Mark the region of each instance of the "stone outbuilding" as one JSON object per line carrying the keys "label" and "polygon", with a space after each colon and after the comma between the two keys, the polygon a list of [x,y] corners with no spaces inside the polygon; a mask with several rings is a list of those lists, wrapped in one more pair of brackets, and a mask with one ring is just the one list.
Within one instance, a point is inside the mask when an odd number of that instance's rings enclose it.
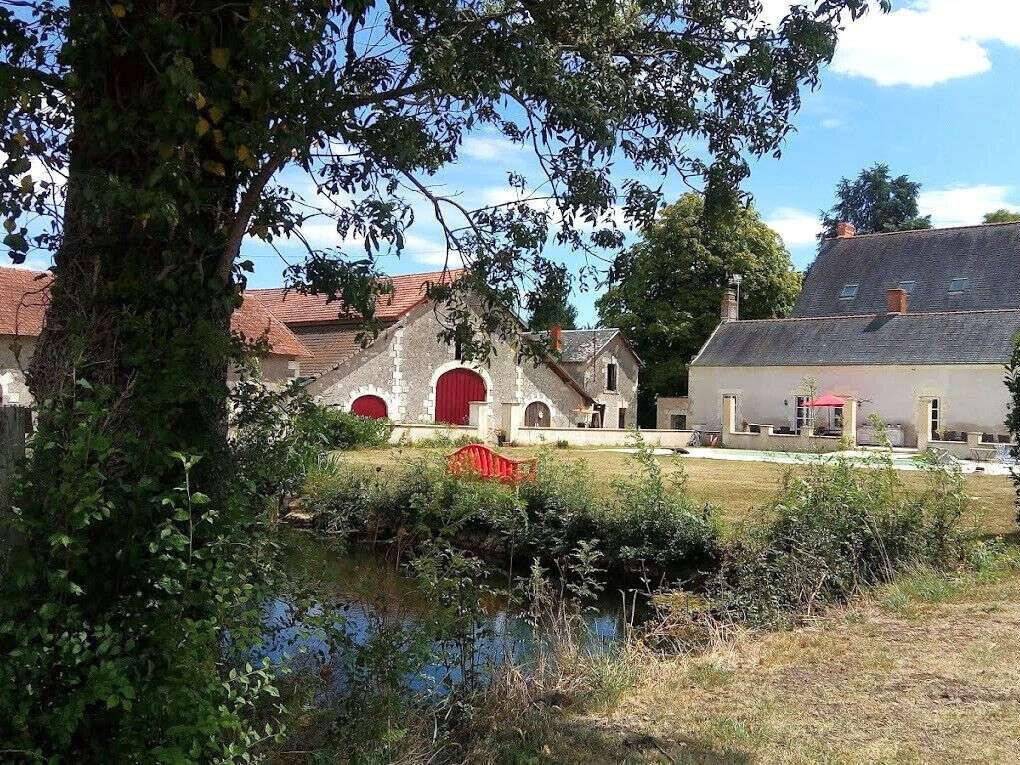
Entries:
{"label": "stone outbuilding", "polygon": [[[32,397],[25,383],[25,372],[30,363],[36,341],[43,327],[51,277],[48,273],[0,266],[0,404],[31,405]],[[284,384],[301,376],[301,362],[312,357],[301,341],[256,298],[246,294],[243,304],[234,313],[231,319],[231,329],[251,341],[265,340],[270,351],[259,360],[262,379],[271,384]]]}

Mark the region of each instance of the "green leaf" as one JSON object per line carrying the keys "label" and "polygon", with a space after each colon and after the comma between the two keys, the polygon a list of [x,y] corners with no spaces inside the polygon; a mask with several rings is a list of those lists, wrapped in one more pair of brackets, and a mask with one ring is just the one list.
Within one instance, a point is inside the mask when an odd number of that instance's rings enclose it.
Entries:
{"label": "green leaf", "polygon": [[229,62],[230,52],[228,48],[216,47],[211,50],[210,57],[213,64],[218,68],[222,70],[227,68]]}

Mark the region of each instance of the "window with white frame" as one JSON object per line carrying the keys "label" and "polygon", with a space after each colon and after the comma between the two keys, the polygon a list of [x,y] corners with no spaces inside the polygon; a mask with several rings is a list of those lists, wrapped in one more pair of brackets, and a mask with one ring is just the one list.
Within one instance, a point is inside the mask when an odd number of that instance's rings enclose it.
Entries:
{"label": "window with white frame", "polygon": [[814,422],[813,409],[807,405],[811,397],[803,396],[796,396],[796,430],[798,433],[805,427],[813,426]]}
{"label": "window with white frame", "polygon": [[934,440],[939,440],[939,434],[941,429],[940,404],[939,399],[935,398],[931,400],[930,413],[930,438]]}

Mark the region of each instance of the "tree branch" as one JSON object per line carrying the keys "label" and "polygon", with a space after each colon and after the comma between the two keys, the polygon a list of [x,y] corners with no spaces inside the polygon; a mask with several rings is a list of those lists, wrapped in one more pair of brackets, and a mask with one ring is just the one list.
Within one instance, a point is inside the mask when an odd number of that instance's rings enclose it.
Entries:
{"label": "tree branch", "polygon": [[17,81],[17,79],[34,79],[39,83],[47,86],[61,93],[65,92],[63,79],[55,74],[32,68],[18,66],[5,62],[0,62],[0,76],[16,78],[12,81]]}
{"label": "tree branch", "polygon": [[267,184],[271,178],[286,162],[290,155],[290,150],[272,156],[251,182],[240,200],[231,230],[230,236],[222,254],[217,269],[217,274],[224,284],[228,283],[234,261],[238,254],[251,217]]}

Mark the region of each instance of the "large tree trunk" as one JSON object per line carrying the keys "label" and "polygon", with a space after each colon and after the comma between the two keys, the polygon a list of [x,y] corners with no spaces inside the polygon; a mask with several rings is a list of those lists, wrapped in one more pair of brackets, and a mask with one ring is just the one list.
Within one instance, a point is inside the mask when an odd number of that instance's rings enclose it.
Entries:
{"label": "large tree trunk", "polygon": [[[56,628],[81,638],[95,664],[50,653],[51,669],[35,668],[37,703],[56,710],[52,738],[54,750],[97,752],[116,736],[123,719],[107,707],[106,675],[120,656],[144,657],[124,680],[139,695],[162,674],[191,670],[174,665],[177,651],[211,640],[201,627],[216,606],[193,556],[222,530],[229,513],[225,428],[230,315],[237,301],[236,288],[220,267],[234,219],[237,182],[213,141],[196,141],[194,115],[179,107],[195,98],[165,71],[180,60],[181,40],[161,38],[154,14],[185,5],[207,12],[204,3],[135,3],[125,19],[112,18],[110,3],[74,1],[65,54],[80,86],[74,97],[75,108],[62,246],[56,254],[46,320],[29,369],[29,385],[38,405],[38,430],[21,500],[26,541],[15,564],[18,574],[14,618],[37,644]],[[232,18],[226,3],[206,29],[211,39],[194,41],[194,74],[213,68],[207,53],[212,46],[230,45]],[[177,488],[185,483],[183,460],[177,454],[202,458],[190,475],[191,487],[211,496],[218,522],[196,523],[200,513]],[[0,637],[1,653],[19,635]],[[116,43],[95,45],[101,34],[112,35]],[[60,740],[62,725],[71,730],[72,743]],[[173,714],[189,714],[182,701]],[[216,173],[202,166],[219,161]]]}

